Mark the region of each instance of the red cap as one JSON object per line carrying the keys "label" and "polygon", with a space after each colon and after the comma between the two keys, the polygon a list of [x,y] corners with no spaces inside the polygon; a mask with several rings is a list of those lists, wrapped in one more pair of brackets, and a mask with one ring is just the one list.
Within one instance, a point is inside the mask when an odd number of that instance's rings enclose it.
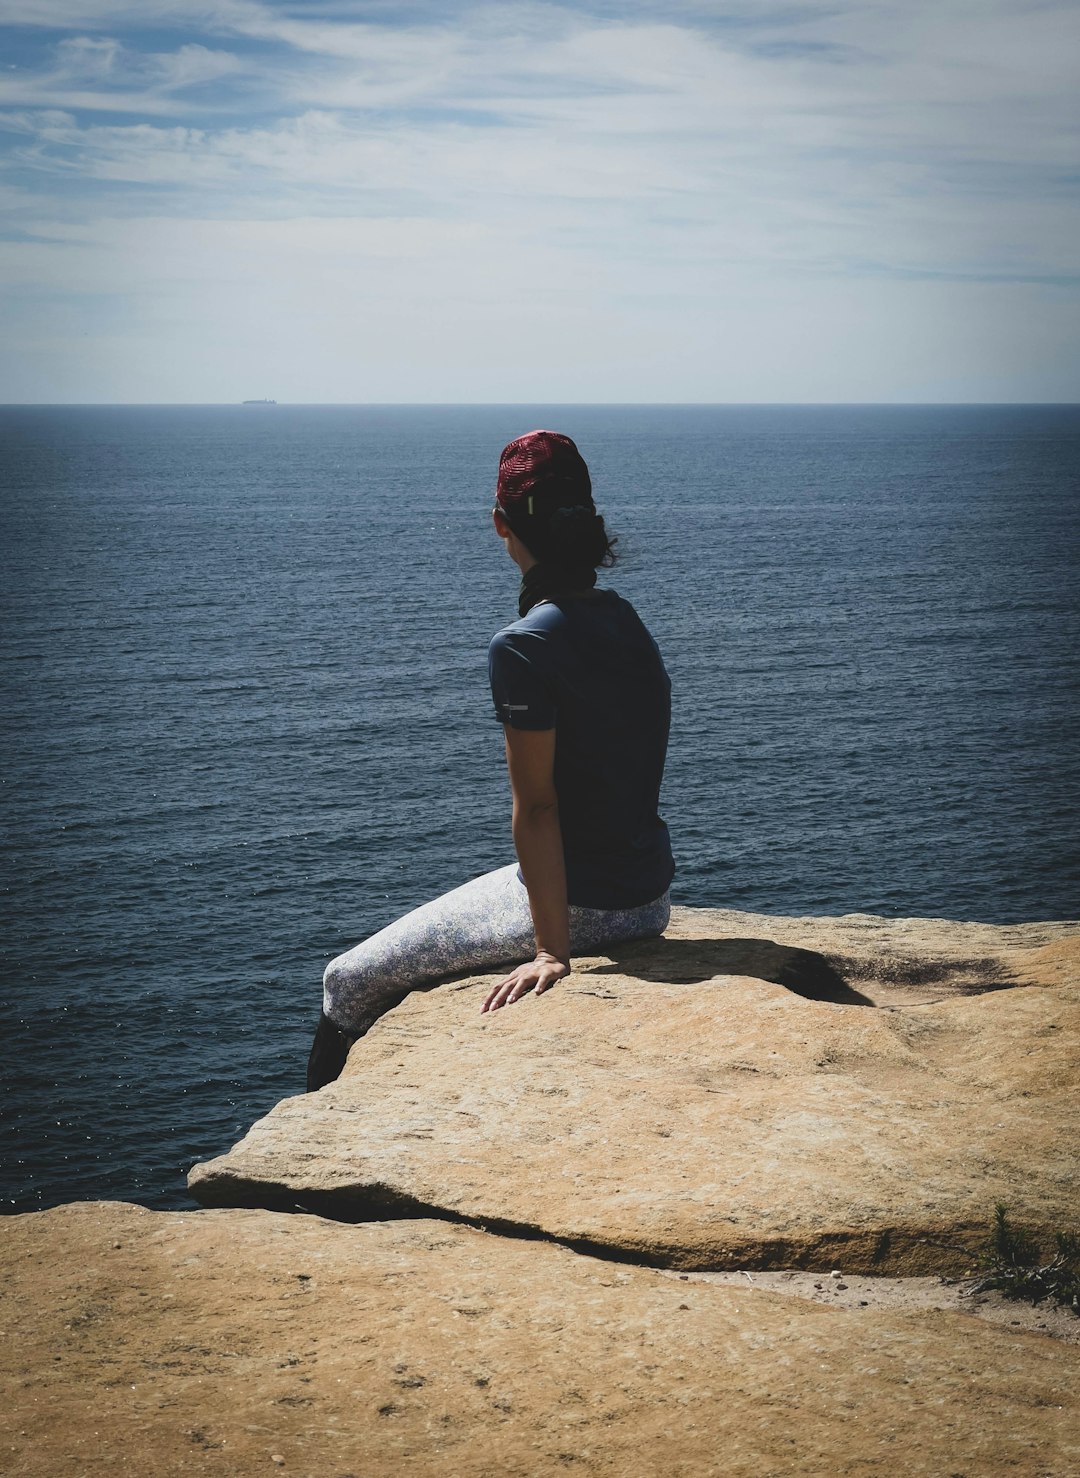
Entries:
{"label": "red cap", "polygon": [[507,512],[528,514],[581,503],[592,508],[591,482],[587,466],[573,441],[567,436],[549,430],[534,430],[512,441],[504,449],[500,458],[496,496],[498,502]]}

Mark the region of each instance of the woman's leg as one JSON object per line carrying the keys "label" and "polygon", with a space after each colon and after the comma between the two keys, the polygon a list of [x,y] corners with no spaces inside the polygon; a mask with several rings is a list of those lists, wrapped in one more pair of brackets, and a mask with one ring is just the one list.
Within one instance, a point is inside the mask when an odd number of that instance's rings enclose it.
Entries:
{"label": "woman's leg", "polygon": [[518,876],[517,866],[513,864],[475,879],[419,907],[330,962],[324,974],[324,1013],[339,1028],[358,1036],[413,988],[474,969],[481,970],[530,958],[535,947],[527,893]]}
{"label": "woman's leg", "polygon": [[[481,876],[418,908],[330,962],[324,973],[323,1010],[308,1067],[308,1091],[313,1091],[338,1077],[353,1042],[414,988],[469,971],[519,963],[533,956],[535,942],[527,892],[515,864]],[[670,906],[667,895],[637,909],[599,910],[570,907],[571,948],[574,953],[591,953],[617,942],[660,935],[668,922]]]}
{"label": "woman's leg", "polygon": [[307,1067],[307,1091],[315,1091],[339,1077],[353,1043],[415,987],[473,969],[480,969],[530,958],[534,945],[527,895],[514,864],[477,878],[413,911],[330,962],[324,973],[323,1008]]}
{"label": "woman's leg", "polygon": [[[324,1012],[340,1029],[359,1034],[411,989],[470,970],[482,970],[531,958],[535,946],[527,893],[514,864],[479,877],[419,907],[329,963],[324,974]],[[575,953],[589,953],[616,942],[659,935],[667,925],[671,909],[667,896],[635,909],[601,910],[570,906],[571,947]]]}
{"label": "woman's leg", "polygon": [[571,951],[577,954],[601,952],[605,947],[619,942],[656,937],[663,933],[670,919],[670,896],[666,893],[648,904],[629,909],[603,910],[589,909],[571,905],[569,912]]}

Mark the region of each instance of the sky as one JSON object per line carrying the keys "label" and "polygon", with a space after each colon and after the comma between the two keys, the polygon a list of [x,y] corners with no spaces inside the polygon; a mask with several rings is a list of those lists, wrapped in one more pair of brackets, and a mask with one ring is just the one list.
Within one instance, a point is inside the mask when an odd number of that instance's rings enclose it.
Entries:
{"label": "sky", "polygon": [[735,4],[597,0],[590,4],[346,3],[342,0],[0,0],[0,402],[230,402],[264,396],[286,402],[848,402],[1077,401],[1080,390],[1080,9],[1075,0],[750,0]]}

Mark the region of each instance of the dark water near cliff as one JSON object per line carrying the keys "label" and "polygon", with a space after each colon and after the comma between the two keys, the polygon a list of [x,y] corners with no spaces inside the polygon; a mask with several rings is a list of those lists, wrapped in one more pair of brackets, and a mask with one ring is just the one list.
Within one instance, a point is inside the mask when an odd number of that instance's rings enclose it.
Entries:
{"label": "dark water near cliff", "polygon": [[2,603],[4,875],[2,1193],[7,1210],[96,1195],[183,1205],[182,1176],[192,1161],[220,1151],[282,1095],[299,1090],[324,960],[412,905],[510,857],[500,734],[484,687],[487,638],[514,614],[515,577],[487,523],[501,444],[534,424],[553,424],[579,439],[624,557],[609,582],[637,604],[662,645],[674,682],[675,717],[664,805],[680,862],[675,901],[784,913],[860,910],[1006,921],[1075,916],[1080,895],[1080,749],[1077,726],[1080,411],[1076,408],[273,408],[2,409],[0,475],[5,524]]}

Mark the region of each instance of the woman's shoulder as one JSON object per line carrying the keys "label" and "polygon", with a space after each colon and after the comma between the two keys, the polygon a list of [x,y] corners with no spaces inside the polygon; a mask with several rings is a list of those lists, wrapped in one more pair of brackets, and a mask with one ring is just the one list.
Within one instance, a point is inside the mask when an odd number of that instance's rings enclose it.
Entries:
{"label": "woman's shoulder", "polygon": [[519,639],[565,637],[572,640],[593,630],[647,632],[645,625],[633,605],[613,590],[604,588],[566,595],[556,595],[535,605],[525,614],[495,633],[491,644],[514,644]]}
{"label": "woman's shoulder", "polygon": [[534,607],[524,616],[517,619],[495,632],[488,645],[489,661],[495,661],[505,654],[514,653],[520,656],[529,655],[535,660],[542,648],[550,644],[550,640],[554,635],[559,621],[548,615],[542,615],[540,607]]}
{"label": "woman's shoulder", "polygon": [[535,605],[523,616],[519,617],[495,633],[492,641],[497,641],[501,638],[512,638],[518,634],[550,631],[565,623],[566,615],[562,607],[554,602],[546,600]]}

